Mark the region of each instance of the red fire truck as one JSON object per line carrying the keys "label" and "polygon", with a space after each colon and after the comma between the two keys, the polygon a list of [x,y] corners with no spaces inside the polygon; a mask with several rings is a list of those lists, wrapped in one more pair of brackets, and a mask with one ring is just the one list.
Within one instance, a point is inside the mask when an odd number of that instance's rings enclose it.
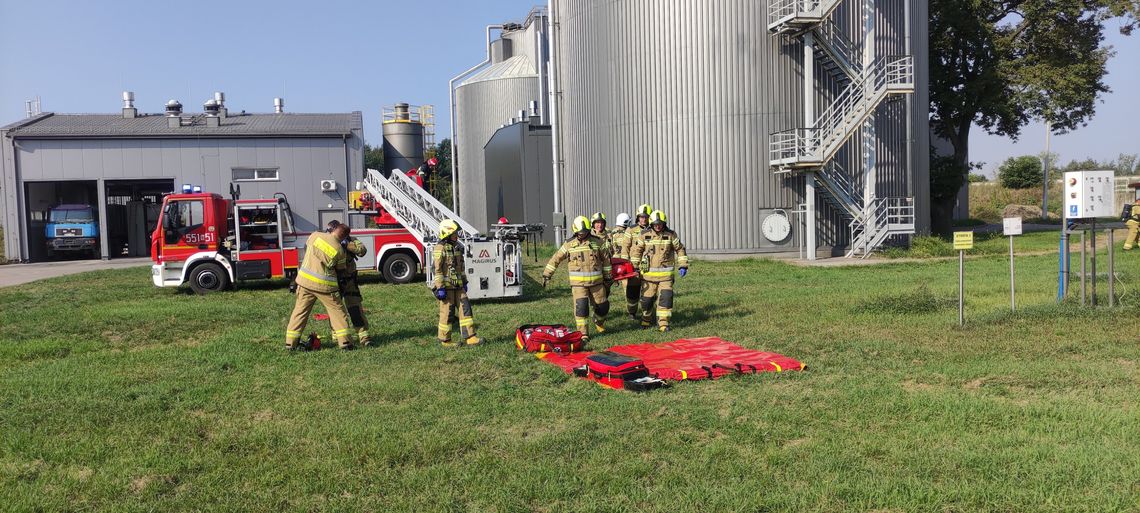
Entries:
{"label": "red fire truck", "polygon": [[[309,233],[296,233],[287,199],[281,193],[270,199],[227,199],[216,193],[193,193],[169,194],[164,200],[158,225],[153,232],[151,250],[153,283],[160,287],[176,287],[187,283],[199,294],[226,289],[239,281],[276,278],[291,279],[295,276]],[[425,261],[423,244],[400,224],[382,224],[378,229],[354,229],[352,235],[364,243],[369,252],[357,261],[359,269],[377,269],[389,283],[407,283],[413,281]],[[377,221],[387,221],[378,214]]]}

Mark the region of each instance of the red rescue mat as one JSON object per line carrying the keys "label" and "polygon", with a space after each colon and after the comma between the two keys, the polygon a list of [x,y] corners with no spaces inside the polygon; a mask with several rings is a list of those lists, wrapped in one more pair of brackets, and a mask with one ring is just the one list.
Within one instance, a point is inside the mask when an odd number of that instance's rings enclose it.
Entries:
{"label": "red rescue mat", "polygon": [[516,331],[516,347],[527,352],[540,352],[571,353],[583,350],[585,343],[582,339],[583,333],[573,330],[564,325],[522,325]]}
{"label": "red rescue mat", "polygon": [[[765,372],[799,371],[805,368],[804,364],[792,358],[776,353],[747,349],[715,337],[705,337],[694,339],[681,339],[673,342],[652,344],[637,344],[611,347],[608,351],[601,353],[584,352],[568,354],[547,353],[538,355],[544,361],[560,367],[566,372],[590,379],[612,388],[638,389],[635,382],[640,379],[679,381],[690,380],[715,379],[733,374],[751,374]],[[645,368],[646,374],[639,379],[635,369]],[[622,379],[626,375],[632,376],[632,380]]]}

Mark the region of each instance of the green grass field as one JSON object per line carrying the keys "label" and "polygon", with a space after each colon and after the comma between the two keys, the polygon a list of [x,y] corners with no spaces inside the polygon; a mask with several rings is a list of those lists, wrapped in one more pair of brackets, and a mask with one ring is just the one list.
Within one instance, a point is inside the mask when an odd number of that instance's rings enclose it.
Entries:
{"label": "green grass field", "polygon": [[[364,285],[370,319],[383,345],[376,349],[289,354],[282,349],[283,328],[294,299],[282,284],[262,284],[207,297],[151,286],[147,268],[90,273],[0,290],[0,498],[8,511],[639,511],[662,512],[811,511],[1138,511],[1140,502],[1140,254],[1116,254],[1127,306],[1113,310],[1055,304],[1056,254],[1018,259],[1019,311],[1009,313],[1008,262],[1003,256],[980,257],[967,263],[967,326],[957,327],[957,261],[901,262],[870,267],[806,268],[763,259],[723,263],[698,261],[678,284],[674,333],[640,332],[627,318],[613,318],[610,332],[591,340],[594,346],[716,335],[752,348],[781,352],[806,362],[809,370],[686,383],[645,394],[606,390],[514,350],[513,329],[521,323],[573,321],[565,272],[545,291],[534,284],[543,263],[529,262],[527,299],[475,305],[475,314],[488,346],[446,352],[434,343],[436,302],[422,285]],[[328,323],[313,323],[325,335]]]}

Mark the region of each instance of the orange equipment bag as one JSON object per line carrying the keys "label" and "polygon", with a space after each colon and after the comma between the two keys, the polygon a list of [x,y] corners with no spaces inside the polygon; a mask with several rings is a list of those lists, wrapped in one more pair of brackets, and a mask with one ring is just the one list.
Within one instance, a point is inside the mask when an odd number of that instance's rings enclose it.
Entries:
{"label": "orange equipment bag", "polygon": [[638,276],[639,274],[632,263],[632,262],[626,259],[618,258],[611,258],[611,275],[613,280],[618,281]]}

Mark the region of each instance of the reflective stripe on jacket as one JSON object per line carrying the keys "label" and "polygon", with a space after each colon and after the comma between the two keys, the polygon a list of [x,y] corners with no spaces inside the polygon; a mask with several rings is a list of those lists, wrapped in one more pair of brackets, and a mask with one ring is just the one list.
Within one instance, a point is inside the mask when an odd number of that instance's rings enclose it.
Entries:
{"label": "reflective stripe on jacket", "polygon": [[456,241],[444,240],[434,246],[432,252],[433,278],[433,288],[462,288],[467,282],[464,259],[464,246]]}
{"label": "reflective stripe on jacket", "polygon": [[611,268],[608,251],[603,240],[591,234],[583,240],[573,237],[566,241],[555,253],[547,263],[543,273],[543,277],[550,278],[563,261],[568,261],[569,280],[572,286],[590,286],[609,281],[611,276]]}
{"label": "reflective stripe on jacket", "polygon": [[335,292],[339,290],[337,279],[338,273],[344,273],[346,266],[346,254],[340,243],[332,233],[316,232],[309,236],[306,242],[305,256],[298,270],[297,284],[315,292]]}
{"label": "reflective stripe on jacket", "polygon": [[659,282],[672,280],[677,268],[688,268],[689,262],[685,250],[676,233],[671,230],[666,229],[659,233],[651,229],[643,231],[634,238],[630,251],[630,259],[642,272],[642,276],[646,281]]}

